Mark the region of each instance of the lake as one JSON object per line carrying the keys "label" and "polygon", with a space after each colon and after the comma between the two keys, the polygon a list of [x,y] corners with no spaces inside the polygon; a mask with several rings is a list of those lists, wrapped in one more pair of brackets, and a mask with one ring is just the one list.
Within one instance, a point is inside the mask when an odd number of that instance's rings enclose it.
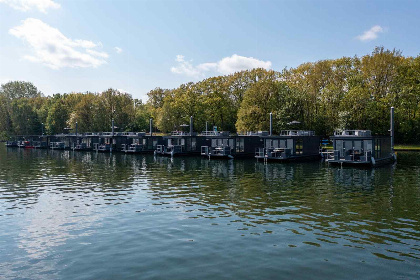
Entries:
{"label": "lake", "polygon": [[174,158],[156,158],[152,155],[99,154],[95,153],[7,148],[0,144],[0,278],[37,279],[280,279],[420,279],[420,152],[399,152],[397,164],[374,169],[333,168],[321,162],[283,164],[279,163],[262,163],[255,160],[212,160],[196,157]]}

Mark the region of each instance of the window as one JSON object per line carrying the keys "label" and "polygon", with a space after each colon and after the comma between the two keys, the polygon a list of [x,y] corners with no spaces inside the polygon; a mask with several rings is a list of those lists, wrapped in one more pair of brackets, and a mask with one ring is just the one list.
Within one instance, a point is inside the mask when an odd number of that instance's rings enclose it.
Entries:
{"label": "window", "polygon": [[297,155],[301,155],[303,152],[303,139],[296,139],[296,153]]}
{"label": "window", "polygon": [[196,138],[192,138],[191,144],[192,150],[196,150]]}
{"label": "window", "polygon": [[229,139],[229,147],[232,149],[234,147],[234,143],[233,139]]}
{"label": "window", "polygon": [[376,159],[381,158],[381,141],[380,139],[376,139],[375,142],[375,157]]}
{"label": "window", "polygon": [[236,140],[236,152],[244,152],[244,138],[240,138]]}

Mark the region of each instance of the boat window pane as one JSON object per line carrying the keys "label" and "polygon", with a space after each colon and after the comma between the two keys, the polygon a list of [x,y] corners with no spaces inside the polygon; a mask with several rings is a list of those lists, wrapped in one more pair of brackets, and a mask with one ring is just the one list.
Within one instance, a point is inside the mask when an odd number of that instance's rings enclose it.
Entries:
{"label": "boat window pane", "polygon": [[359,151],[363,150],[362,149],[362,140],[355,140],[354,143],[354,150]]}
{"label": "boat window pane", "polygon": [[343,141],[341,140],[336,140],[335,143],[335,149],[341,152],[342,152],[343,146]]}
{"label": "boat window pane", "polygon": [[282,148],[286,148],[286,140],[279,140],[279,147]]}
{"label": "boat window pane", "polygon": [[292,149],[292,153],[294,153],[293,149],[294,147],[293,139],[287,139],[286,145],[287,143],[286,148]]}
{"label": "boat window pane", "polygon": [[365,152],[370,151],[372,151],[372,140],[364,140],[364,148]]}
{"label": "boat window pane", "polygon": [[343,141],[345,150],[346,151],[352,150],[353,146],[353,141],[349,140],[345,141]]}

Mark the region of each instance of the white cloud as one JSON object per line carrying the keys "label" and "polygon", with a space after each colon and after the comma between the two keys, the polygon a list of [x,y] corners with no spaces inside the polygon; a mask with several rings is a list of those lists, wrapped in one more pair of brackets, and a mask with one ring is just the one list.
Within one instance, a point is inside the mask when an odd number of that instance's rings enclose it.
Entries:
{"label": "white cloud", "polygon": [[356,37],[358,39],[361,41],[368,41],[376,39],[378,37],[378,33],[383,33],[384,31],[384,30],[381,26],[377,25],[375,25],[370,29],[366,31],[362,34]]}
{"label": "white cloud", "polygon": [[182,74],[191,77],[198,78],[202,76],[203,75],[200,70],[196,67],[193,66],[190,61],[185,61],[184,56],[180,55],[177,55],[176,60],[179,64],[175,67],[171,67],[171,72],[178,74]]}
{"label": "white cloud", "polygon": [[117,89],[118,92],[125,94],[129,94],[129,92],[123,89]]}
{"label": "white cloud", "polygon": [[56,9],[60,8],[60,4],[57,3],[52,0],[0,0],[0,3],[4,3],[15,9],[26,12],[27,11],[34,9],[38,9],[40,12],[45,13],[47,12],[47,9]]}
{"label": "white cloud", "polygon": [[32,55],[25,55],[23,58],[33,62],[39,62],[53,69],[57,69],[65,67],[71,67],[75,68],[84,67],[97,67],[107,62],[103,59],[108,57],[108,53],[92,50],[102,44],[86,40],[73,40],[65,36],[57,29],[52,27],[38,19],[28,18],[22,22],[22,24],[9,30],[10,34],[25,41],[32,51]]}
{"label": "white cloud", "polygon": [[86,52],[94,56],[105,58],[107,58],[110,56],[105,52],[99,52],[94,50],[88,49],[87,48]]}
{"label": "white cloud", "polygon": [[115,51],[119,54],[123,51],[121,48],[117,47],[115,47]]}
{"label": "white cloud", "polygon": [[186,75],[191,77],[198,78],[204,77],[205,72],[213,71],[225,75],[244,70],[248,70],[256,68],[260,68],[271,69],[271,62],[259,60],[252,57],[248,57],[240,56],[235,54],[230,57],[226,57],[217,62],[202,63],[196,66],[192,66],[192,61],[186,61],[183,55],[177,55],[175,61],[178,62],[178,65],[171,68],[171,70],[173,73]]}

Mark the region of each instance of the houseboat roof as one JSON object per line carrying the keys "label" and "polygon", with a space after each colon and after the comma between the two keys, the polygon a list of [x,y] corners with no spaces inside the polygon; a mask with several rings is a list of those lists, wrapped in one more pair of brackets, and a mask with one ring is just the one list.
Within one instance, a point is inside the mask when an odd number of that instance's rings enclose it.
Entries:
{"label": "houseboat roof", "polygon": [[202,131],[200,135],[203,136],[215,136],[215,137],[219,136],[219,137],[221,136],[226,137],[230,135],[230,132],[228,131]]}
{"label": "houseboat roof", "polygon": [[368,137],[372,136],[370,130],[345,130],[341,132],[335,132],[334,135],[335,136],[354,137]]}
{"label": "houseboat roof", "polygon": [[191,134],[190,132],[180,131],[172,131],[170,136],[194,136],[197,134],[194,132]]}
{"label": "houseboat roof", "polygon": [[280,136],[315,136],[315,132],[314,131],[296,130],[283,130],[282,132],[281,130]]}
{"label": "houseboat roof", "polygon": [[244,134],[238,134],[241,136],[268,136],[269,134],[269,132],[267,131],[260,131],[254,132],[250,131],[252,132],[247,132]]}

